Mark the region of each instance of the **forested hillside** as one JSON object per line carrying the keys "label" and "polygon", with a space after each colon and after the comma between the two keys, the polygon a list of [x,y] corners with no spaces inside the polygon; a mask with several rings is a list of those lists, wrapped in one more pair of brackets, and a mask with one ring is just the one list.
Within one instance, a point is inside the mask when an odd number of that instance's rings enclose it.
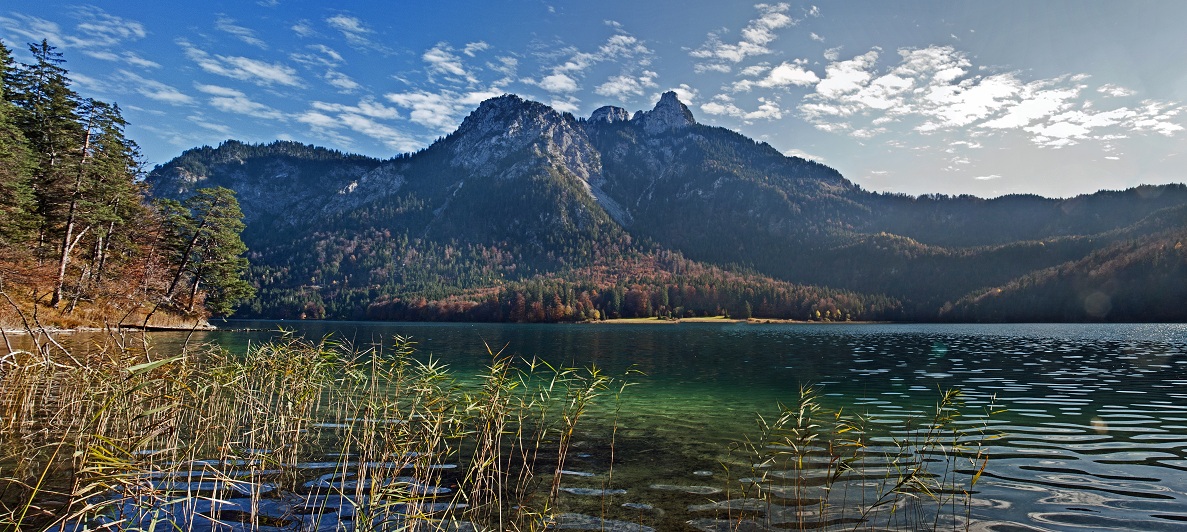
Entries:
{"label": "forested hillside", "polygon": [[32,328],[44,326],[184,326],[199,323],[211,312],[225,314],[255,292],[241,277],[247,265],[240,235],[243,217],[232,191],[225,189],[196,189],[183,201],[147,202],[137,144],[124,135],[125,122],[117,105],[86,98],[73,91],[61,54],[44,41],[29,47],[33,63],[16,63],[9,48],[0,42],[0,328]]}

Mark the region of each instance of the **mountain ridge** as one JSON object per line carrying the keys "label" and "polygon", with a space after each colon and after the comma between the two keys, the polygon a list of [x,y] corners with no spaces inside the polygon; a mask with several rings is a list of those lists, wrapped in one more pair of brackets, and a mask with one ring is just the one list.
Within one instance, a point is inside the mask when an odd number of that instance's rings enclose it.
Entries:
{"label": "mountain ridge", "polygon": [[[316,301],[330,317],[364,317],[370,301],[464,299],[478,307],[494,293],[522,290],[533,282],[581,284],[577,272],[617,264],[697,264],[720,280],[737,278],[731,271],[748,271],[756,284],[789,283],[816,291],[794,312],[814,316],[814,307],[858,319],[951,319],[942,310],[978,291],[1052,267],[1081,260],[1123,238],[1141,238],[1174,221],[1141,223],[1187,203],[1187,186],[1147,186],[1060,199],[1025,196],[994,198],[895,195],[865,191],[828,166],[783,153],[731,130],[699,124],[674,92],[667,92],[648,112],[603,106],[584,119],[511,94],[484,101],[454,131],[421,151],[382,161],[291,143],[250,146],[230,140],[217,148],[198,148],[152,171],[147,180],[161,197],[178,197],[205,182],[239,191],[249,226],[245,238],[254,256],[253,281],[267,295]],[[639,280],[665,276],[639,271],[586,287],[600,297]],[[844,289],[849,298],[883,302],[863,308],[830,308],[825,292]],[[762,309],[761,301],[748,301],[744,288],[728,304],[696,311]],[[323,248],[340,246],[357,252],[311,257],[300,246]],[[603,300],[598,315],[622,315],[621,302]],[[628,259],[671,252],[681,258],[675,262]],[[260,301],[249,312],[269,317],[268,305]],[[655,287],[653,313],[666,306]],[[1108,319],[1086,313],[1081,319]]]}

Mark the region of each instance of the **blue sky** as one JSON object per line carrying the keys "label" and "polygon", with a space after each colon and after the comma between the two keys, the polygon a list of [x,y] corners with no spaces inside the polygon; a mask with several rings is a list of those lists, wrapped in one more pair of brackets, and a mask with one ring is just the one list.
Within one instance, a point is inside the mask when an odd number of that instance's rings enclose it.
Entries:
{"label": "blue sky", "polygon": [[511,92],[584,117],[603,104],[649,110],[663,91],[676,90],[701,123],[734,129],[783,151],[829,164],[866,189],[914,194],[937,193],[995,196],[1019,192],[1059,197],[1149,183],[1185,182],[1187,140],[1187,2],[1007,1],[749,3],[722,0],[558,2],[489,0],[478,2],[319,2],[288,0],[177,2],[104,1],[92,4],[42,0],[0,5],[0,37],[21,61],[30,61],[25,44],[46,38],[64,54],[77,92],[121,105],[149,164],[163,163],[188,148],[233,138],[253,142],[289,139],[382,158],[422,148],[454,129],[483,99]]}

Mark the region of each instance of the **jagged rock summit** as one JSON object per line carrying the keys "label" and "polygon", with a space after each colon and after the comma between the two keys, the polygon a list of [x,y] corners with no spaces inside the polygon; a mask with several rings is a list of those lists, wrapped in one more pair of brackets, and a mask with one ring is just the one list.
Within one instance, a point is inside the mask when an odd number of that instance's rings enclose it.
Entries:
{"label": "jagged rock summit", "polygon": [[679,129],[696,124],[693,114],[684,103],[680,101],[677,94],[673,91],[668,91],[663,94],[654,108],[650,111],[637,113],[633,119],[641,122],[645,131],[649,134],[655,134],[674,129]]}
{"label": "jagged rock summit", "polygon": [[604,106],[594,111],[589,118],[589,122],[608,122],[608,123],[629,121],[631,117],[630,113],[624,108],[613,106]]}

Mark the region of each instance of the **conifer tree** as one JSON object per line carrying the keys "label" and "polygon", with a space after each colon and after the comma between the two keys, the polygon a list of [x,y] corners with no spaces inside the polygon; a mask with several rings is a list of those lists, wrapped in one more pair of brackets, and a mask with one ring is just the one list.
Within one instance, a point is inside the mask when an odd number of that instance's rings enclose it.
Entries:
{"label": "conifer tree", "polygon": [[33,153],[33,188],[38,226],[36,248],[40,260],[55,256],[53,244],[60,242],[68,215],[71,198],[77,176],[76,165],[80,151],[82,132],[77,113],[78,96],[69,86],[61,54],[44,40],[39,44],[32,44],[29,48],[35,59],[34,64],[23,64],[18,67],[13,78],[13,95],[11,99],[17,109],[15,122],[23,132]]}
{"label": "conifer tree", "polygon": [[162,201],[162,209],[166,217],[166,221],[173,233],[173,248],[176,255],[174,261],[178,266],[167,292],[170,296],[180,287],[183,280],[189,285],[186,311],[193,312],[200,289],[205,289],[205,307],[215,315],[229,315],[240,302],[254,297],[255,289],[242,278],[248,267],[248,261],[243,255],[247,250],[240,237],[244,227],[243,216],[233,191],[222,187],[200,189],[182,203],[171,200]]}
{"label": "conifer tree", "polygon": [[9,101],[12,92],[9,84],[15,74],[15,66],[9,49],[0,41],[0,248],[12,253],[20,248],[19,244],[26,238],[33,223],[31,213],[33,206],[32,184],[32,155],[24,135],[15,123],[17,108]]}

